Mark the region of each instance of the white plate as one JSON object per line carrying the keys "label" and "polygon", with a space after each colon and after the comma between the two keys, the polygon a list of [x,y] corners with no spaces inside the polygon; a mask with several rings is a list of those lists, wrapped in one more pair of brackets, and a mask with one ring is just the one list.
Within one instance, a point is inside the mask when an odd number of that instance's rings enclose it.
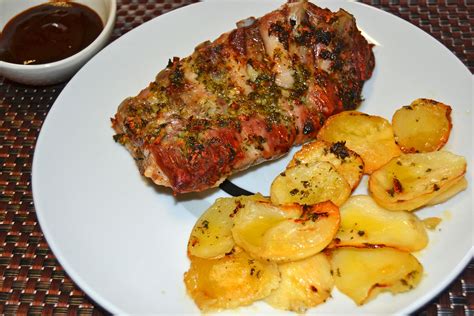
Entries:
{"label": "white plate", "polygon": [[[125,97],[134,95],[154,79],[155,74],[167,64],[168,57],[189,55],[196,45],[234,27],[234,22],[249,16],[260,16],[278,7],[283,1],[210,1],[189,6],[159,17],[124,35],[93,58],[66,86],[50,111],[39,136],[33,163],[33,192],[38,218],[47,240],[58,260],[74,281],[94,300],[112,313],[142,314],[167,313],[199,313],[193,302],[187,295],[182,279],[189,264],[186,255],[186,246],[189,233],[198,216],[215,198],[227,195],[219,190],[177,198],[154,186],[140,176],[133,160],[127,151],[112,140],[113,133],[109,119],[114,115],[118,105]],[[390,118],[395,109],[419,97],[433,98],[451,105],[453,109],[453,131],[446,149],[466,157],[472,167],[472,89],[470,72],[450,51],[424,32],[399,18],[359,3],[335,1],[318,1],[319,5],[333,9],[345,8],[357,18],[359,28],[375,43],[376,67],[373,77],[364,87],[362,111]],[[440,230],[430,234],[431,244],[417,256],[425,267],[425,276],[419,287],[409,293],[395,296],[384,294],[363,307],[357,307],[346,297],[334,290],[334,298],[310,311],[322,313],[407,313],[421,307],[448,285],[466,265],[472,256],[473,235],[472,200],[472,170],[470,166],[467,176],[470,188],[446,203],[418,212],[420,217],[439,216],[443,218]],[[272,178],[283,170],[287,157],[233,177],[234,182],[248,189],[267,193]],[[240,314],[275,311],[261,303],[240,310]],[[364,182],[358,192],[366,192]]]}

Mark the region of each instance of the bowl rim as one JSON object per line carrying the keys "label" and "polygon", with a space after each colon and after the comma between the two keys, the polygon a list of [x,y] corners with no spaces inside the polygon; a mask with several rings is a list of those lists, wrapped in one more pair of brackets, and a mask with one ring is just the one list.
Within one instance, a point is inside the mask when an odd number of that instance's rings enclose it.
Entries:
{"label": "bowl rim", "polygon": [[94,41],[84,48],[76,53],[66,58],[53,62],[42,64],[36,64],[30,65],[18,64],[4,61],[0,60],[0,66],[13,70],[24,70],[22,71],[48,68],[59,67],[65,64],[72,63],[75,59],[80,60],[83,56],[97,48],[101,45],[102,41],[106,40],[110,32],[113,28],[115,24],[117,7],[117,0],[109,0],[110,6],[107,19],[102,30]]}

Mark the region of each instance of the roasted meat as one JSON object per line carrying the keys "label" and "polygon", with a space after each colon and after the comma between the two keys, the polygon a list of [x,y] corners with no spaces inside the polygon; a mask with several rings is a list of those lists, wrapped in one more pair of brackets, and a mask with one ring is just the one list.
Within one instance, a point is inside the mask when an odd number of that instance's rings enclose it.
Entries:
{"label": "roasted meat", "polygon": [[126,146],[134,157],[143,175],[152,179],[156,184],[171,187],[175,193],[201,191],[218,185],[231,174],[266,160],[275,159],[287,153],[292,146],[315,138],[318,130],[330,115],[357,107],[361,100],[361,92],[364,82],[370,78],[374,65],[372,48],[357,28],[354,17],[342,9],[335,13],[306,1],[290,1],[278,9],[258,19],[250,18],[238,23],[236,28],[213,41],[200,44],[190,56],[182,59],[174,57],[147,87],[136,96],[123,101],[111,123],[116,132],[115,140]]}

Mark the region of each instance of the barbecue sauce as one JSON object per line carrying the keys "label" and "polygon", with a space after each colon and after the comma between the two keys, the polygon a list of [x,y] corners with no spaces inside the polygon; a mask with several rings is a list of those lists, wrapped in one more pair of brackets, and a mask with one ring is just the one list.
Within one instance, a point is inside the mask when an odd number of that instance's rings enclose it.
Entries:
{"label": "barbecue sauce", "polygon": [[57,61],[73,55],[89,45],[97,38],[103,28],[103,24],[96,12],[85,6],[77,3],[64,1],[66,2],[52,2],[39,5],[22,12],[10,20],[5,26],[0,36],[0,60],[17,64],[42,64]]}

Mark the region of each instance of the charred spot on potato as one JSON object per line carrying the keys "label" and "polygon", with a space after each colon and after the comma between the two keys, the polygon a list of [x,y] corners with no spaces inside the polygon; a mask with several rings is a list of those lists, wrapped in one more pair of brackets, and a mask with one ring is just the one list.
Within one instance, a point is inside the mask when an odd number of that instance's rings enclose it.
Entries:
{"label": "charred spot on potato", "polygon": [[401,183],[395,176],[393,179],[393,190],[395,194],[399,194],[399,193],[403,192],[403,188]]}
{"label": "charred spot on potato", "polygon": [[199,239],[193,236],[192,236],[189,241],[189,245],[192,247],[194,247],[199,243]]}
{"label": "charred spot on potato", "polygon": [[205,220],[201,222],[201,225],[197,228],[200,229],[203,233],[204,231],[209,229],[209,221]]}
{"label": "charred spot on potato", "polygon": [[229,214],[229,217],[232,217],[230,218],[234,217],[243,206],[241,202],[239,200],[236,204],[236,206],[233,211]]}
{"label": "charred spot on potato", "polygon": [[290,193],[291,195],[295,195],[299,193],[300,191],[296,188],[295,188],[291,190]]}
{"label": "charred spot on potato", "polygon": [[350,156],[348,149],[345,145],[345,141],[338,141],[340,142],[333,143],[330,148],[330,152],[332,153],[342,160]]}

